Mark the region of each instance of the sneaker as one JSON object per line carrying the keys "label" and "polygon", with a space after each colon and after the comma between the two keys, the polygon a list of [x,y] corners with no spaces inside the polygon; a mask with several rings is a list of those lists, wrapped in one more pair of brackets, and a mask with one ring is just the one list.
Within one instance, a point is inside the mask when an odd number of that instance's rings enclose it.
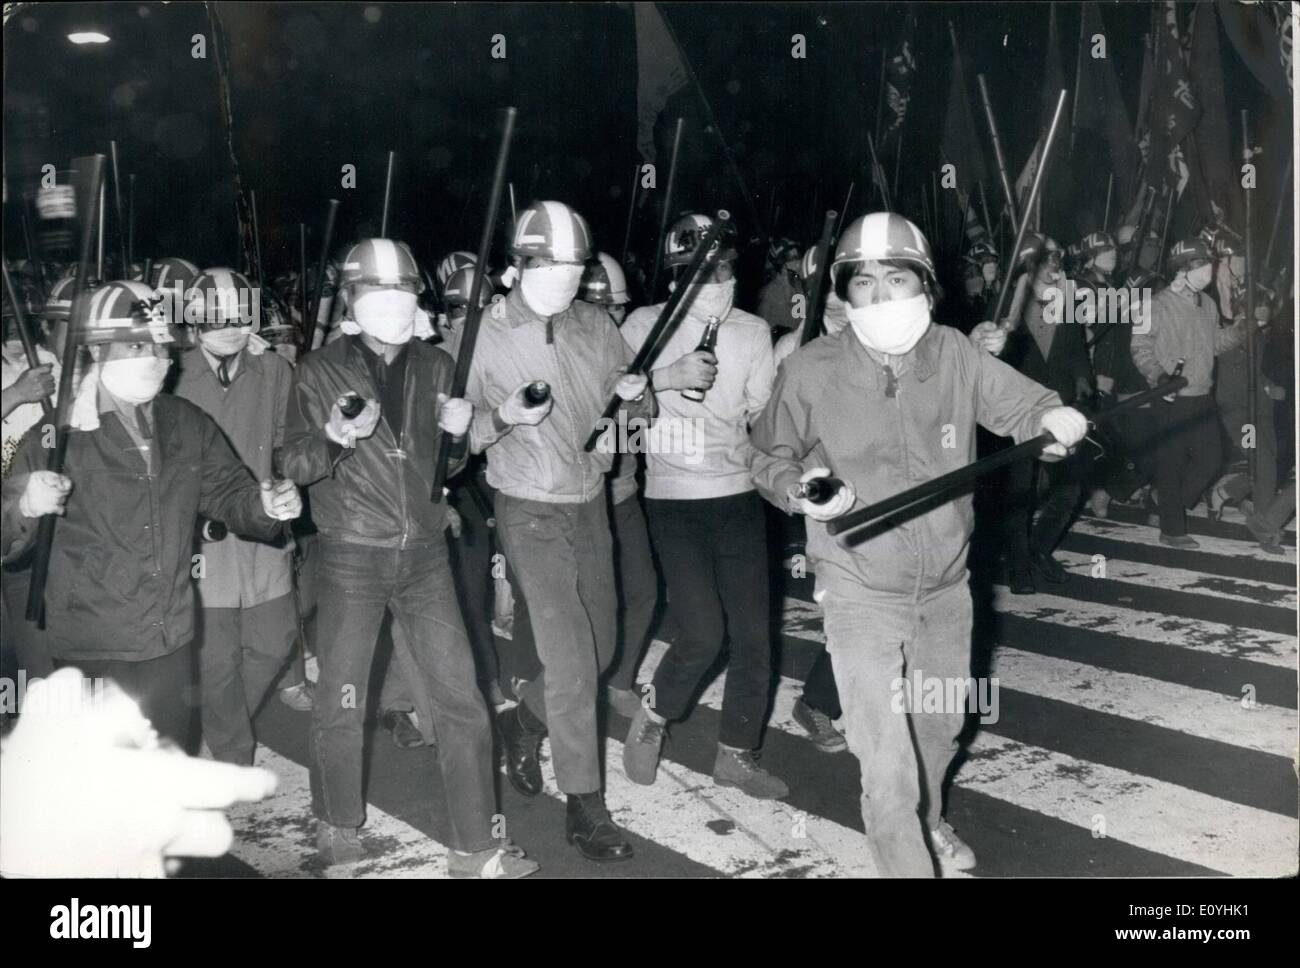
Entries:
{"label": "sneaker", "polygon": [[1200,546],[1196,540],[1187,535],[1171,535],[1161,532],[1159,539],[1162,544],[1179,549],[1190,550],[1198,549]]}
{"label": "sneaker", "polygon": [[324,821],[318,821],[316,841],[318,851],[327,866],[354,863],[364,858],[366,853],[359,836],[359,828],[345,827],[336,827]]}
{"label": "sneaker", "polygon": [[939,827],[929,832],[928,836],[929,844],[939,863],[941,871],[948,872],[969,870],[976,866],[976,859],[971,848],[960,839],[947,821],[941,819]]}
{"label": "sneaker", "polygon": [[820,751],[827,753],[839,752],[848,748],[845,736],[834,727],[828,715],[807,705],[801,697],[794,705],[793,718],[809,735],[815,747]]}
{"label": "sneaker", "polygon": [[456,879],[517,879],[529,876],[539,870],[540,865],[534,861],[527,859],[523,849],[507,840],[502,846],[490,848],[477,852],[466,854],[450,850],[447,855],[447,866],[449,877]]}
{"label": "sneaker", "polygon": [[632,719],[623,750],[623,762],[626,774],[632,782],[642,785],[650,785],[654,783],[665,731],[666,723],[655,718],[644,706],[639,705]]}
{"label": "sneaker", "polygon": [[788,786],[780,779],[764,770],[758,765],[756,751],[738,749],[719,744],[713,772],[713,779],[717,785],[737,788],[756,799],[781,799],[789,794]]}
{"label": "sneaker", "polygon": [[1088,503],[1091,512],[1095,517],[1103,519],[1107,518],[1108,514],[1108,510],[1111,500],[1109,493],[1104,489],[1094,489],[1091,494]]}
{"label": "sneaker", "polygon": [[280,690],[279,695],[280,701],[295,711],[308,712],[312,710],[314,705],[314,691],[313,684],[305,680],[299,684]]}

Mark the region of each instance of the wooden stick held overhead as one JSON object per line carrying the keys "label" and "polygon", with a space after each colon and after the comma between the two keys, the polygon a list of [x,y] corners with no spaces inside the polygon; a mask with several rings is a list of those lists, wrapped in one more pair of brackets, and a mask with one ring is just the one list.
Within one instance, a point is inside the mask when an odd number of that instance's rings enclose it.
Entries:
{"label": "wooden stick held overhead", "polygon": [[675,175],[684,125],[684,118],[679,117],[676,122],[674,137],[667,183],[663,200],[658,237],[656,243],[648,300],[653,303],[657,296],[657,284],[662,264],[662,255],[664,240],[667,232],[672,210]]}
{"label": "wooden stick held overhead", "polygon": [[801,331],[800,346],[806,345],[821,334],[821,318],[824,305],[825,282],[829,272],[829,262],[839,216],[834,210],[826,212],[821,236],[817,245],[815,261],[815,272],[805,308],[807,314]]}
{"label": "wooden stick held overhead", "polygon": [[333,234],[334,224],[340,202],[336,199],[330,199],[315,283],[313,299],[308,313],[304,321],[304,353],[311,351],[321,301],[324,287],[326,266]]}

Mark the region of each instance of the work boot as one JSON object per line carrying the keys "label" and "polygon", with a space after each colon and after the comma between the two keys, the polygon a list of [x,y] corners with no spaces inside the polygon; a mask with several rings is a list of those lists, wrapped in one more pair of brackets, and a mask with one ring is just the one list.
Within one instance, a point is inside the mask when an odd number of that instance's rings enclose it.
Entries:
{"label": "work boot", "polygon": [[756,752],[729,747],[720,743],[713,771],[713,779],[718,786],[736,787],[751,796],[760,799],[781,799],[789,794],[788,786],[781,780],[758,766]]}
{"label": "work boot", "polygon": [[809,735],[815,747],[822,752],[829,753],[839,752],[847,748],[847,742],[845,736],[835,728],[830,717],[825,713],[813,708],[801,698],[793,706],[793,718]]}
{"label": "work boot", "polygon": [[1012,566],[1009,570],[1008,583],[1011,593],[1018,595],[1034,594],[1038,591],[1031,572],[1028,566]]}
{"label": "work boot", "polygon": [[[503,711],[498,719],[503,743],[508,777],[512,786],[523,796],[532,797],[542,792],[543,784],[540,762],[540,746],[545,734],[544,728],[537,730],[535,719],[525,711],[524,703],[520,702],[517,706]],[[524,721],[525,716],[532,721],[526,725]]]}
{"label": "work boot", "polygon": [[665,731],[665,721],[643,706],[639,706],[633,718],[624,744],[623,755],[624,768],[629,780],[642,785],[650,785],[654,783]]}
{"label": "work boot", "polygon": [[584,858],[598,862],[605,862],[626,860],[633,858],[633,848],[618,826],[614,824],[599,792],[578,795],[568,794],[566,812],[566,840],[577,848]]}
{"label": "work boot", "polygon": [[1030,566],[1034,574],[1053,584],[1064,584],[1067,580],[1069,574],[1065,569],[1050,553],[1042,552],[1031,553]]}
{"label": "work boot", "polygon": [[366,853],[359,836],[359,828],[334,826],[320,819],[317,824],[316,844],[319,855],[327,866],[332,866],[357,862],[363,859]]}

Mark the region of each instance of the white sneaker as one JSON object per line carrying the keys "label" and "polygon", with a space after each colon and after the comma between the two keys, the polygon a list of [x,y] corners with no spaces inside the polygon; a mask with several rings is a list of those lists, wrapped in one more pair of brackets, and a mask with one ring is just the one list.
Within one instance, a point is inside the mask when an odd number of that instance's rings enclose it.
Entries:
{"label": "white sneaker", "polygon": [[946,820],[941,820],[939,827],[929,832],[928,837],[931,848],[935,855],[943,872],[962,871],[974,868],[977,862],[974,854],[970,847],[961,840]]}
{"label": "white sneaker", "polygon": [[1107,518],[1109,505],[1111,500],[1109,493],[1103,489],[1094,489],[1091,494],[1088,503],[1093,516],[1103,519]]}

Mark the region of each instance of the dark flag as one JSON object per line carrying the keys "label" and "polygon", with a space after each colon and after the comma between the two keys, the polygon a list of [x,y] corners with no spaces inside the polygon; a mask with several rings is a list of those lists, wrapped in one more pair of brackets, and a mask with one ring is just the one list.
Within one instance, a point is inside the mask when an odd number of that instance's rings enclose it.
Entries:
{"label": "dark flag", "polygon": [[1172,0],[1166,0],[1160,10],[1160,37],[1158,41],[1156,63],[1157,77],[1153,98],[1151,124],[1152,172],[1148,180],[1155,184],[1160,184],[1158,172],[1163,173],[1163,179],[1173,190],[1175,199],[1180,198],[1190,182],[1190,173],[1183,150],[1183,140],[1200,119],[1202,108],[1193,90],[1191,80],[1183,56],[1182,39],[1177,20],[1177,4]]}
{"label": "dark flag", "polygon": [[912,83],[916,68],[913,43],[916,20],[915,8],[909,5],[897,50],[889,60],[886,69],[886,90],[885,95],[887,112],[880,147],[882,155],[887,147],[895,144],[900,137],[910,101]]}
{"label": "dark flag", "polygon": [[1082,7],[1080,72],[1075,84],[1077,141],[1084,142],[1081,151],[1076,146],[1076,157],[1080,163],[1073,165],[1078,176],[1095,176],[1095,162],[1105,160],[1106,171],[1102,172],[1101,183],[1105,184],[1105,174],[1113,173],[1117,199],[1128,199],[1136,192],[1137,153],[1128,114],[1110,57],[1092,57],[1093,36],[1106,36],[1099,7],[1095,0],[1088,0]]}
{"label": "dark flag", "polygon": [[1231,224],[1240,226],[1239,211],[1240,193],[1231,154],[1232,136],[1223,85],[1224,77],[1219,45],[1217,18],[1213,7],[1207,4],[1195,7],[1189,67],[1196,86],[1196,94],[1202,106],[1202,116],[1193,131],[1191,157],[1193,173],[1192,184],[1198,213],[1203,223],[1219,223],[1226,217]]}
{"label": "dark flag", "polygon": [[1293,23],[1290,4],[1273,0],[1248,5],[1230,0],[1218,0],[1217,9],[1227,34],[1241,58],[1264,87],[1277,99],[1290,102],[1293,88]]}
{"label": "dark flag", "polygon": [[988,181],[988,175],[970,104],[962,61],[953,32],[954,60],[946,116],[941,141],[941,163],[955,166],[956,191],[940,183],[939,192],[942,203],[943,240],[950,240],[957,234],[964,208],[970,208],[962,200],[971,197],[978,183]]}

